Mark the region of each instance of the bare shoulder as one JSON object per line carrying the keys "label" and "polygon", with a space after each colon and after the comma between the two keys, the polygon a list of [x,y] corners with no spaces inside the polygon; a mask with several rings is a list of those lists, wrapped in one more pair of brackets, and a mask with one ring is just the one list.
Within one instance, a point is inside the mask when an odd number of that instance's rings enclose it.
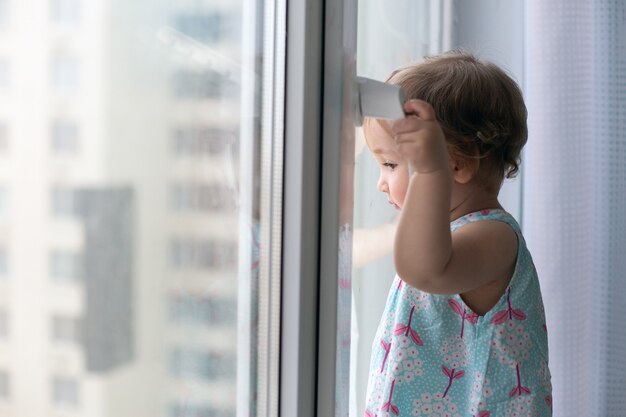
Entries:
{"label": "bare shoulder", "polygon": [[470,223],[460,228],[452,234],[453,248],[453,252],[457,249],[468,253],[469,254],[473,253],[480,256],[482,260],[490,260],[484,264],[483,272],[492,272],[492,276],[493,280],[507,278],[502,276],[502,271],[507,270],[514,265],[517,257],[518,245],[518,238],[513,228],[508,224],[502,221],[494,220],[483,220]]}
{"label": "bare shoulder", "polygon": [[515,268],[518,243],[516,234],[512,227],[505,222],[494,220],[484,220],[466,224],[452,234],[452,252],[448,263],[441,276],[431,281],[432,287],[426,290],[435,293],[460,294],[475,290],[488,285],[499,288],[508,284]]}
{"label": "bare shoulder", "polygon": [[486,314],[498,301],[506,289],[515,271],[519,242],[516,234],[512,227],[505,222],[493,220],[485,220],[466,225],[453,234],[453,240],[460,239],[464,242],[460,245],[475,245],[476,261],[481,262],[484,266],[477,269],[473,284],[464,291],[459,292],[467,305],[475,312],[480,315]]}

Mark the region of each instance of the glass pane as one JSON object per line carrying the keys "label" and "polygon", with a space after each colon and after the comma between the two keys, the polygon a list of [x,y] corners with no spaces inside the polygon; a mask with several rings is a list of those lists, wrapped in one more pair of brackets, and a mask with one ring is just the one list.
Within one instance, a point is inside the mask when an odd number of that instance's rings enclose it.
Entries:
{"label": "glass pane", "polygon": [[[497,3],[489,0],[469,3],[433,0],[404,0],[397,2],[393,8],[386,7],[379,1],[361,0],[359,4],[357,75],[383,81],[395,70],[421,60],[424,56],[435,55],[454,48],[464,48],[476,53],[480,57],[501,64],[520,80],[522,71],[521,24],[517,17],[523,12],[521,3]],[[375,415],[377,410],[365,410],[367,385],[370,369],[372,346],[379,346],[388,349],[380,340],[374,340],[395,273],[392,256],[395,226],[399,213],[388,202],[387,196],[378,190],[379,168],[367,147],[362,129],[357,127],[356,135],[353,260],[353,322],[351,352],[352,367],[351,378],[351,416]],[[506,181],[500,192],[499,201],[514,217],[519,217],[520,181]],[[402,375],[411,379],[414,375],[408,370],[417,368],[409,362]],[[390,354],[387,364],[394,361]]]}
{"label": "glass pane", "polygon": [[[395,226],[398,214],[377,187],[379,171],[378,166],[367,148],[362,128],[356,130],[353,262],[353,333],[351,353],[354,366],[351,375],[351,416],[361,416],[365,414],[366,393],[374,335],[382,315],[388,291],[395,273],[391,256]],[[404,0],[393,8],[384,7],[378,1],[367,0],[359,2],[357,69],[358,75],[382,81],[394,70],[426,55],[440,52],[443,41],[441,26],[441,2]]]}
{"label": "glass pane", "polygon": [[32,2],[0,0],[0,417],[230,417],[255,415],[257,282],[261,246],[259,212],[261,81],[262,51],[261,2],[238,0],[36,0]]}

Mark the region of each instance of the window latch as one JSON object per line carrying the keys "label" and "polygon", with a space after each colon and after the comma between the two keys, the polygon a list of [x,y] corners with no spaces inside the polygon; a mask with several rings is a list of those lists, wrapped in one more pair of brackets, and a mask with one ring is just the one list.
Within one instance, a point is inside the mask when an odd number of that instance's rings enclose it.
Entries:
{"label": "window latch", "polygon": [[401,119],[405,117],[403,106],[405,100],[403,90],[398,86],[363,77],[356,77],[356,85],[354,89],[356,93],[355,108],[354,114],[356,126],[362,126],[364,117],[369,117],[383,119]]}

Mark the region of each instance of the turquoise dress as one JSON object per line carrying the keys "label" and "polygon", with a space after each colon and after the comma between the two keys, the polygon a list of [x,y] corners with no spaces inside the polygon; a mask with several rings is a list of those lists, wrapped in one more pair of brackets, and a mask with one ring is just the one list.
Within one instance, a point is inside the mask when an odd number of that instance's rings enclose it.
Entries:
{"label": "turquoise dress", "polygon": [[366,417],[398,416],[475,417],[501,417],[552,416],[551,380],[548,365],[548,348],[544,309],[536,271],[519,226],[512,216],[503,210],[485,210],[466,215],[450,223],[452,233],[464,225],[475,221],[494,220],[508,223],[518,236],[518,252],[514,273],[506,290],[495,306],[482,317],[469,309],[459,295],[438,295],[426,293],[409,286],[396,276],[392,284],[383,315],[374,339],[367,392]]}

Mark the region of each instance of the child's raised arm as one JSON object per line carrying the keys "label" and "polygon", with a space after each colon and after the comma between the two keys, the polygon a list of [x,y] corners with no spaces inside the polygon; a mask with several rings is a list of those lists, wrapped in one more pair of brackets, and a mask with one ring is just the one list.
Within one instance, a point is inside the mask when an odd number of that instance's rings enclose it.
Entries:
{"label": "child's raised arm", "polygon": [[513,271],[517,250],[517,239],[510,226],[496,221],[485,221],[467,224],[452,235],[450,231],[451,211],[460,211],[460,216],[481,208],[481,201],[471,201],[462,197],[452,203],[452,188],[455,181],[472,181],[466,167],[450,158],[444,135],[436,119],[434,109],[427,103],[420,100],[411,100],[405,104],[405,111],[411,115],[393,124],[392,129],[398,149],[413,169],[397,229],[394,248],[394,258],[396,270],[399,276],[410,285],[427,292],[444,294],[463,293],[500,279],[509,279]]}

